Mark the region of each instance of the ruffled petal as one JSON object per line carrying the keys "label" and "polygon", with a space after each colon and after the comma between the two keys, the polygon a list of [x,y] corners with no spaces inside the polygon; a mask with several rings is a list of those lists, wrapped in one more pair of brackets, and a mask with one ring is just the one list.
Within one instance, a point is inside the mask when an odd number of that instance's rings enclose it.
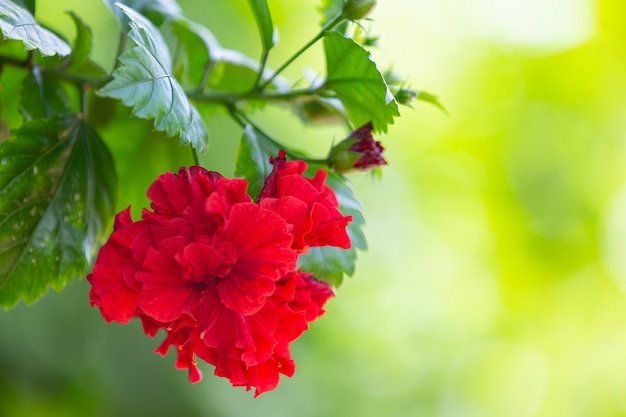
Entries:
{"label": "ruffled petal", "polygon": [[275,288],[274,281],[278,280],[284,273],[294,269],[296,262],[296,254],[291,248],[292,237],[288,230],[288,226],[280,216],[269,210],[264,209],[253,203],[240,203],[233,206],[226,226],[220,240],[230,242],[237,251],[237,260],[227,276],[219,280],[217,286],[221,301],[226,307],[245,315],[250,315],[255,313],[263,307],[266,297],[272,294]]}

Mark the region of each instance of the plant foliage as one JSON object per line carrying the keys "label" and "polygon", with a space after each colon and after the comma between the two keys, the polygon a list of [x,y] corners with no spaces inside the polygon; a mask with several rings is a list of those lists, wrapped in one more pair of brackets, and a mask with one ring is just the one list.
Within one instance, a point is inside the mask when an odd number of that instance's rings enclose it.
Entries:
{"label": "plant foliage", "polygon": [[[206,115],[219,115],[233,120],[242,128],[235,160],[235,174],[249,180],[249,193],[256,198],[270,169],[269,158],[284,149],[289,157],[308,161],[311,170],[329,170],[328,184],[335,190],[343,213],[354,217],[348,230],[353,246],[349,249],[319,247],[300,257],[300,267],[335,286],[355,270],[356,250],[366,248],[361,209],[346,178],[333,172],[330,157],[314,158],[305,150],[295,150],[288,137],[274,137],[252,116],[275,104],[287,108],[307,123],[323,121],[337,124],[341,137],[351,130],[371,121],[376,132],[385,132],[399,114],[398,103],[403,104],[414,98],[442,107],[436,96],[414,91],[382,73],[366,48],[367,42],[359,43],[350,33],[362,33],[362,27],[346,18],[347,2],[323,0],[319,9],[323,17],[320,31],[275,69],[268,67],[269,58],[280,45],[270,8],[265,0],[247,1],[258,30],[261,52],[258,59],[222,45],[209,28],[184,16],[184,11],[175,0],[103,0],[119,24],[119,32],[96,33],[80,15],[68,11],[76,36],[69,42],[53,27],[45,26],[35,18],[35,1],[0,0],[0,307],[10,308],[20,300],[33,303],[51,287],[59,291],[72,279],[85,277],[112,222],[114,213],[129,204],[129,196],[146,191],[131,172],[161,172],[178,168],[166,165],[171,153],[178,155],[176,141],[154,141],[159,134],[178,137],[180,145],[190,145],[188,164],[200,164],[202,153],[210,149]],[[297,58],[317,42],[322,42],[326,73],[306,87],[282,77],[284,68],[297,64]],[[120,46],[114,62],[103,64],[92,60],[92,45],[97,36],[111,36]],[[115,165],[124,167],[123,182],[118,182]],[[215,138],[217,153],[227,138]],[[154,167],[146,162],[157,163],[163,159],[163,167]],[[123,197],[117,207],[118,194]]]}

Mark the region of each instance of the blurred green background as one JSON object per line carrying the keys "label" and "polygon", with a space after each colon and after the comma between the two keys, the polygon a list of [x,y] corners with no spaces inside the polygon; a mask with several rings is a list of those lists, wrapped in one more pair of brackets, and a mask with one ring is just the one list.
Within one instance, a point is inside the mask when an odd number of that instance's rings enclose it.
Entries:
{"label": "blurred green background", "polygon": [[[451,115],[419,102],[406,109],[382,139],[389,164],[380,180],[361,174],[352,178],[366,218],[370,251],[360,254],[355,277],[345,281],[324,315],[292,348],[298,371],[292,379],[284,378],[277,390],[257,397],[214,376],[207,365],[202,383],[188,385],[186,372],[173,370],[173,356],[164,359],[151,352],[160,342],[144,336],[138,323],[108,325],[88,303],[88,283],[76,280],[61,293],[51,292],[37,303],[0,313],[0,416],[18,416],[291,416],[592,417],[626,416],[626,154],[626,2],[619,0],[382,0],[365,27],[381,37],[380,48],[371,50],[380,67],[392,66],[414,87],[437,94]],[[129,120],[121,129],[100,129],[114,153],[123,185],[119,208],[132,203],[136,214],[145,202],[145,190],[159,172],[191,163],[189,150],[151,131],[151,124]],[[257,31],[245,0],[224,2],[180,1],[188,17],[207,25],[224,45],[258,57]],[[99,1],[37,1],[39,17],[72,38],[73,28],[65,10],[75,10],[95,31],[95,59],[110,70],[115,50],[107,31],[117,30],[112,16]],[[276,66],[318,30],[317,2],[269,1],[281,38],[269,64]],[[334,127],[306,127],[282,109],[270,109],[256,118],[269,133],[320,155],[346,132]],[[230,176],[240,131],[222,113],[207,117],[213,139],[203,163]],[[319,48],[312,50],[285,73],[293,79],[301,78],[303,66],[324,69]]]}

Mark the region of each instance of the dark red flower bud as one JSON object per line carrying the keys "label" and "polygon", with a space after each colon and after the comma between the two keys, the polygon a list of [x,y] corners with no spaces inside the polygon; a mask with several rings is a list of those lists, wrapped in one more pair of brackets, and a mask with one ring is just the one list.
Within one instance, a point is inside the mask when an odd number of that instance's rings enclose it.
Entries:
{"label": "dark red flower bud", "polygon": [[369,122],[351,133],[348,137],[332,148],[329,158],[332,169],[340,173],[346,173],[361,170],[367,170],[379,166],[386,165],[387,163],[383,156],[383,148],[379,141],[375,141],[371,133],[373,123]]}

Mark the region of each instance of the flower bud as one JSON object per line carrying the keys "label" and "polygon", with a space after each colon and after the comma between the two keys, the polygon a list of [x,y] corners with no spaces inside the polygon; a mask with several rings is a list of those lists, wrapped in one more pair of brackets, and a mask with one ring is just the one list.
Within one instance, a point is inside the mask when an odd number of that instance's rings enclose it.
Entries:
{"label": "flower bud", "polygon": [[343,13],[346,18],[352,20],[359,20],[367,17],[377,4],[377,0],[347,0],[344,5]]}
{"label": "flower bud", "polygon": [[345,139],[332,148],[329,157],[330,165],[333,170],[340,173],[346,173],[367,170],[379,166],[386,165],[387,163],[383,156],[383,148],[379,141],[375,141],[371,133],[373,123],[369,122],[353,132]]}

